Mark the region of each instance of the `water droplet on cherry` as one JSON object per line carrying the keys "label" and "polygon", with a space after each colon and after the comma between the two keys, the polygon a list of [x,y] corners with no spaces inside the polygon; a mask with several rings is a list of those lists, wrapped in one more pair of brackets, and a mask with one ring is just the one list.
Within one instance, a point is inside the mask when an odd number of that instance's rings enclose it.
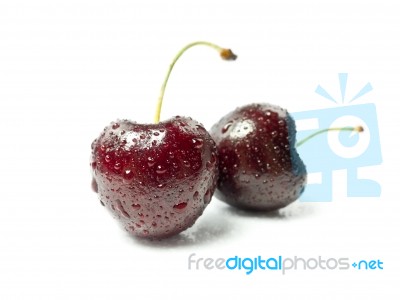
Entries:
{"label": "water droplet on cherry", "polygon": [[138,210],[142,207],[141,206],[140,204],[132,204],[132,206],[131,206],[133,210]]}
{"label": "water droplet on cherry", "polygon": [[194,138],[196,139],[192,139],[193,144],[195,148],[199,149],[202,148],[204,143],[203,139],[199,138]]}
{"label": "water droplet on cherry", "polygon": [[120,200],[116,200],[117,208],[118,211],[126,218],[130,218],[130,216],[126,211],[123,206]]}
{"label": "water droplet on cherry", "polygon": [[164,174],[167,170],[164,166],[160,165],[158,165],[156,169],[156,173],[159,174]]}
{"label": "water droplet on cherry", "polygon": [[208,188],[203,198],[204,203],[207,204],[211,201],[211,193],[209,189]]}
{"label": "water droplet on cherry", "polygon": [[226,123],[223,127],[221,131],[223,134],[227,132],[233,123],[231,120],[230,122]]}
{"label": "water droplet on cherry", "polygon": [[181,202],[181,203],[174,205],[173,208],[174,210],[179,212],[184,210],[187,206],[187,202]]}
{"label": "water droplet on cherry", "polygon": [[148,163],[147,163],[149,167],[152,167],[155,163],[155,162],[154,158],[150,157],[147,158]]}
{"label": "water droplet on cherry", "polygon": [[129,169],[126,169],[123,173],[123,177],[128,180],[131,180],[134,176],[133,172]]}

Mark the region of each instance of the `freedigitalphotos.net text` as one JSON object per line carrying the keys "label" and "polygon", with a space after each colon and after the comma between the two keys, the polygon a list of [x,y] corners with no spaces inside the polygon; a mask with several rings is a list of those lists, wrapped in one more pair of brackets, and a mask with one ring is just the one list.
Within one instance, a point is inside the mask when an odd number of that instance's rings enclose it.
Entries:
{"label": "freedigitalphotos.net text", "polygon": [[279,272],[284,275],[290,271],[305,270],[325,270],[329,271],[336,270],[349,270],[352,268],[358,270],[383,270],[383,262],[380,260],[359,260],[352,263],[349,257],[329,258],[324,258],[321,256],[309,258],[304,258],[296,256],[290,257],[285,257],[279,256],[266,258],[262,256],[252,257],[245,257],[233,256],[226,258],[210,258],[198,257],[196,253],[192,253],[188,258],[188,269],[191,270],[242,270],[248,275],[252,274],[255,271],[274,271]]}

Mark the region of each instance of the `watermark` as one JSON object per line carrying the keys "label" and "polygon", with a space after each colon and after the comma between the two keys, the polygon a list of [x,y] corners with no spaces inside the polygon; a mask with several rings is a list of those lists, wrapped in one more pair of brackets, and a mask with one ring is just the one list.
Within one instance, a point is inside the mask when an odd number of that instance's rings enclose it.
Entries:
{"label": "watermark", "polygon": [[315,90],[317,94],[330,101],[335,106],[323,109],[291,113],[296,122],[298,131],[296,139],[300,140],[319,129],[336,127],[361,126],[365,129],[362,134],[346,131],[331,131],[326,135],[322,135],[310,140],[298,149],[301,156],[306,165],[309,174],[318,180],[308,185],[300,201],[317,202],[332,201],[333,195],[332,187],[333,179],[333,171],[344,170],[347,175],[347,197],[379,197],[381,193],[381,187],[378,181],[370,178],[360,178],[360,168],[380,165],[382,161],[379,132],[376,108],[374,103],[353,104],[363,96],[371,92],[373,88],[369,82],[361,86],[354,95],[347,95],[348,73],[338,73],[339,80],[340,96],[335,98],[324,88],[319,84]]}
{"label": "watermark", "polygon": [[374,271],[383,270],[383,261],[379,259],[363,260],[352,260],[348,257],[331,257],[327,258],[322,256],[307,258],[295,256],[291,257],[276,256],[268,257],[263,256],[249,257],[232,256],[224,258],[222,257],[215,258],[207,257],[200,257],[195,253],[191,253],[188,258],[188,270],[194,271],[197,270],[222,271],[241,271],[247,275],[257,271],[263,272],[268,271],[279,273],[283,275],[288,273],[302,270],[305,271],[322,270],[327,271],[335,271],[333,270],[346,271],[353,270]]}

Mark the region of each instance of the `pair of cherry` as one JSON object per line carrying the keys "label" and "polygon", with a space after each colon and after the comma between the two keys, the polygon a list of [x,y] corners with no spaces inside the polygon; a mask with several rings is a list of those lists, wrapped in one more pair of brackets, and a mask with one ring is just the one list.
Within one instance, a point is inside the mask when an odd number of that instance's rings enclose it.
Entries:
{"label": "pair of cherry", "polygon": [[[197,45],[205,45],[216,49],[224,60],[235,60],[236,56],[232,51],[207,42],[195,42],[184,47],[175,57],[169,69],[161,91],[154,124],[138,124],[125,119],[109,124],[92,144],[91,164],[93,177],[92,186],[99,196],[101,204],[107,207],[129,233],[137,236],[151,238],[164,238],[177,234],[193,225],[209,203],[216,189],[216,197],[225,202],[241,209],[271,211],[284,207],[296,200],[304,191],[307,176],[306,169],[296,150],[296,131],[294,121],[287,111],[277,106],[266,104],[252,104],[238,108],[225,116],[211,128],[210,133],[198,122],[190,118],[178,116],[159,123],[162,101],[167,81],[175,63],[186,50]],[[362,131],[361,127],[340,129]]]}

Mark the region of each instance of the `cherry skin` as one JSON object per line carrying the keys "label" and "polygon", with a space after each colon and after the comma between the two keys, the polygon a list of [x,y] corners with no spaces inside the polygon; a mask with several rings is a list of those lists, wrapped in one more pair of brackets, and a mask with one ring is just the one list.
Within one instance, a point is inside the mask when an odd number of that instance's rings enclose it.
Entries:
{"label": "cherry skin", "polygon": [[101,202],[122,224],[127,231],[136,236],[152,238],[163,238],[177,234],[193,225],[210,201],[216,186],[217,174],[217,163],[216,146],[210,135],[201,124],[189,118],[177,117],[155,124],[137,124],[124,119],[110,124],[92,144],[91,164],[93,177],[92,187],[98,194]]}
{"label": "cherry skin", "polygon": [[266,211],[272,211],[285,207],[299,198],[305,188],[307,177],[306,168],[296,150],[296,130],[294,121],[287,111],[277,106],[269,104],[251,104],[239,108],[223,117],[219,122],[212,127],[211,134],[217,145],[220,174],[215,195],[221,200],[231,205],[242,209]]}

